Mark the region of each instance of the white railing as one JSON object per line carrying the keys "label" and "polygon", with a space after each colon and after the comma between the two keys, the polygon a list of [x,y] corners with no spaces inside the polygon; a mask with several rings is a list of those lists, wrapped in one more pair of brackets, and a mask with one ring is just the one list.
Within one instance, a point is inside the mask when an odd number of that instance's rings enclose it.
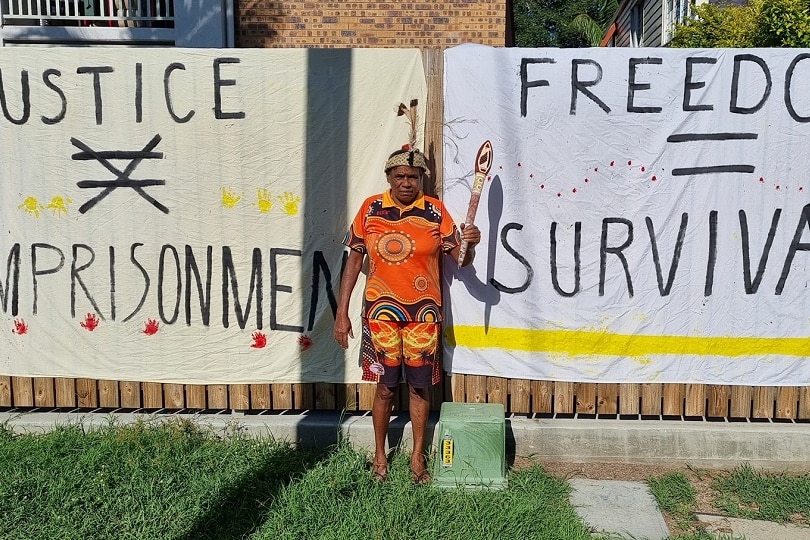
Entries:
{"label": "white railing", "polygon": [[174,0],[0,0],[0,26],[9,25],[32,26],[101,26],[124,27],[157,27],[170,28],[174,27]]}

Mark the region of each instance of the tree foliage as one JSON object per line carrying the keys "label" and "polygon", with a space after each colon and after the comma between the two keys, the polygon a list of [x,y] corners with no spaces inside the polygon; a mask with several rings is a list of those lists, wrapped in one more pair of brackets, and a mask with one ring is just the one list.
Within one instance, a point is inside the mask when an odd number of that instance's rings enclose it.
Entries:
{"label": "tree foliage", "polygon": [[676,26],[674,36],[669,45],[673,47],[694,48],[737,47],[747,48],[754,47],[810,47],[810,0],[753,0],[745,5],[702,4],[694,7],[694,18]]}
{"label": "tree foliage", "polygon": [[[582,30],[589,27],[588,21],[603,25],[602,32],[615,13],[616,0],[514,0],[514,11],[515,42],[518,47],[592,47],[594,31],[589,35]],[[585,24],[573,22],[579,16]]]}

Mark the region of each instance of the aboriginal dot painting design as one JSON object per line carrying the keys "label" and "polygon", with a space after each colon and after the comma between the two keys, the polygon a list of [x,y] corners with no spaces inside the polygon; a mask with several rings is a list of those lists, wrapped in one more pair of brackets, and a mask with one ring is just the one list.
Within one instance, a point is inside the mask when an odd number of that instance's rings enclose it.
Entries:
{"label": "aboriginal dot painting design", "polygon": [[396,231],[392,231],[381,236],[377,244],[377,252],[384,261],[393,264],[401,264],[407,261],[413,255],[414,247],[414,242],[410,236],[402,232]]}

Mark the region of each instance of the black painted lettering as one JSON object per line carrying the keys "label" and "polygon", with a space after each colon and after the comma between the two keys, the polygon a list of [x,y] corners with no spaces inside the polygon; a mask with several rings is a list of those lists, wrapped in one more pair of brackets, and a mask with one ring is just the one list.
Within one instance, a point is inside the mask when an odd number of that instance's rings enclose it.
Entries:
{"label": "black painted lettering", "polygon": [[[101,320],[106,320],[102,313],[90,292],[81,278],[80,272],[90,267],[93,263],[95,259],[95,252],[90,246],[83,244],[73,244],[72,249],[71,276],[71,316],[75,318],[76,294],[76,283],[80,286],[86,297],[93,307],[94,310]],[[89,261],[80,266],[77,265],[78,257],[78,253],[80,249],[85,250],[90,254]]]}
{"label": "black painted lettering", "polygon": [[[581,93],[590,99],[595,103],[606,113],[610,113],[611,108],[600,99],[592,92],[588,88],[596,85],[602,80],[603,72],[601,65],[594,60],[584,59],[574,59],[572,62],[571,87],[571,97],[569,115],[575,115],[577,106],[577,94]],[[582,65],[590,65],[596,68],[596,75],[592,80],[584,81],[579,79],[579,67]]]}
{"label": "black painted lettering", "polygon": [[713,105],[709,104],[692,104],[691,99],[692,91],[697,90],[706,86],[706,81],[693,81],[693,69],[695,64],[716,64],[717,58],[695,57],[688,57],[686,60],[686,66],[684,86],[683,107],[683,111],[704,111],[713,110]]}
{"label": "black painted lettering", "polygon": [[711,296],[713,291],[713,287],[714,271],[716,266],[717,250],[717,236],[718,214],[717,210],[712,210],[709,215],[709,240],[706,276],[704,286],[704,296]]}
{"label": "black painted lettering", "polygon": [[793,105],[792,92],[792,81],[796,66],[797,66],[800,61],[810,58],[810,53],[802,53],[797,55],[790,64],[786,72],[786,76],[784,86],[784,101],[789,114],[797,122],[803,123],[810,122],[810,115],[806,116],[802,116],[797,113]]}
{"label": "black painted lettering", "polygon": [[[2,309],[4,313],[8,313],[9,298],[11,301],[11,315],[15,317],[18,313],[19,291],[20,259],[21,247],[19,243],[15,243],[9,251],[6,268],[6,273],[4,285],[0,289],[0,304],[2,304]],[[8,283],[11,278],[11,284]]]}
{"label": "black painted lettering", "polygon": [[[32,312],[35,316],[38,311],[38,276],[53,274],[59,271],[63,268],[65,260],[65,255],[60,249],[53,245],[42,243],[33,243],[31,246],[31,257],[32,279],[33,297]],[[38,267],[38,250],[49,250],[56,253],[60,259],[57,265],[50,268],[40,270]]]}
{"label": "black painted lettering", "polygon": [[[182,281],[179,255],[175,247],[168,244],[164,244],[161,249],[159,258],[157,292],[159,316],[163,322],[170,325],[175,323],[179,315],[182,290]],[[166,253],[170,252],[174,261],[175,277],[176,282],[174,293],[174,312],[170,317],[166,317],[164,310],[164,291],[165,273]]]}
{"label": "black painted lettering", "polygon": [[526,279],[522,285],[515,287],[509,287],[499,282],[493,276],[490,280],[490,284],[498,291],[510,294],[515,294],[525,291],[530,285],[533,279],[533,269],[527,260],[520,254],[509,244],[507,236],[510,230],[522,230],[523,225],[516,223],[508,223],[502,229],[500,235],[501,242],[507,252],[522,264],[526,270]]}
{"label": "black painted lettering", "polygon": [[167,110],[176,123],[184,123],[189,121],[194,116],[195,112],[192,108],[185,116],[180,117],[175,113],[169,85],[169,80],[171,73],[175,70],[185,70],[185,65],[181,63],[173,63],[166,67],[164,74],[164,93]]}
{"label": "black painted lettering", "polygon": [[804,231],[810,224],[810,204],[803,207],[800,219],[797,226],[775,290],[775,295],[781,295],[790,271],[793,260],[797,251],[810,251],[810,243],[805,242],[801,242],[801,238]]}
{"label": "black painted lettering", "polygon": [[67,100],[63,90],[54,83],[51,79],[52,76],[61,77],[61,72],[56,69],[48,69],[44,71],[42,76],[43,82],[46,86],[57,94],[61,103],[61,108],[58,114],[51,118],[45,116],[41,116],[41,121],[47,125],[52,125],[62,121],[65,117],[67,109]]}
{"label": "black painted lettering", "polygon": [[26,123],[30,116],[31,105],[30,102],[30,87],[28,71],[22,70],[20,76],[22,111],[20,118],[13,118],[8,109],[7,96],[1,68],[0,71],[0,107],[5,118],[10,122],[16,125],[22,125]]}
{"label": "black painted lettering", "polygon": [[320,277],[321,271],[324,275],[324,280],[327,297],[330,305],[333,317],[336,317],[337,307],[337,300],[333,290],[331,273],[322,251],[315,251],[313,254],[313,265],[312,288],[310,303],[310,310],[307,331],[312,331],[314,326],[320,288]]}
{"label": "black painted lettering", "polygon": [[116,303],[115,292],[116,286],[115,263],[115,249],[113,246],[109,246],[109,265],[110,287],[110,317],[112,321],[116,321]]}
{"label": "black painted lettering", "polygon": [[77,74],[85,74],[89,73],[93,75],[94,102],[95,106],[95,119],[97,125],[101,125],[103,118],[102,119],[103,104],[100,75],[103,73],[112,73],[114,70],[112,66],[104,66],[88,67],[87,66],[77,68]]}
{"label": "black painted lettering", "polygon": [[656,58],[648,57],[646,58],[629,58],[628,88],[627,103],[627,112],[642,113],[659,113],[662,109],[661,107],[641,106],[635,106],[635,95],[637,91],[652,89],[649,83],[636,83],[637,66],[642,65],[658,65],[662,64],[662,58]]}
{"label": "black painted lettering", "polygon": [[132,243],[130,251],[130,261],[141,273],[144,279],[144,286],[142,295],[138,304],[136,307],[123,321],[124,323],[128,321],[141,310],[145,302],[151,283],[150,276],[141,263],[135,258],[135,252],[137,248],[144,245],[141,243]]}
{"label": "black painted lettering", "polygon": [[277,260],[278,256],[291,256],[302,257],[302,251],[298,250],[279,248],[271,248],[270,254],[271,292],[271,302],[270,325],[271,330],[279,330],[300,333],[304,331],[303,326],[299,326],[280,324],[277,321],[277,293],[280,292],[292,293],[292,287],[288,285],[284,285],[279,283]]}
{"label": "black painted lettering", "polygon": [[[763,59],[757,56],[750,54],[740,54],[734,56],[734,62],[729,112],[740,114],[752,114],[758,111],[763,107],[771,92],[772,82],[770,71],[767,65]],[[755,64],[760,67],[766,80],[766,86],[760,101],[756,104],[750,107],[743,107],[739,105],[739,90],[741,67],[743,62],[750,62]]]}
{"label": "black painted lettering", "polygon": [[143,118],[143,68],[142,63],[138,62],[135,65],[135,101],[136,123],[141,123]]}
{"label": "black painted lettering", "polygon": [[215,104],[214,111],[216,119],[242,119],[246,117],[244,111],[234,112],[226,112],[222,111],[222,99],[221,88],[224,86],[236,86],[236,80],[232,79],[221,79],[221,64],[236,64],[240,63],[240,59],[236,58],[216,58],[213,63],[214,75],[214,96]]}
{"label": "black painted lettering", "polygon": [[[609,254],[613,254],[617,256],[622,264],[624,271],[629,297],[633,298],[633,287],[628,264],[626,258],[622,252],[625,249],[633,242],[634,233],[632,221],[622,218],[604,218],[603,220],[600,247],[600,255],[599,296],[604,296],[607,256]],[[620,224],[625,226],[627,231],[625,240],[620,246],[608,246],[608,231],[611,224]]]}
{"label": "black painted lettering", "polygon": [[191,311],[192,273],[196,284],[200,307],[201,318],[204,326],[208,327],[210,323],[210,306],[212,279],[212,260],[213,246],[207,246],[206,255],[206,276],[204,288],[198,266],[191,246],[185,245],[185,305],[186,325],[191,326]]}
{"label": "black painted lettering", "polygon": [[580,290],[581,264],[580,254],[581,240],[581,231],[582,225],[579,221],[575,222],[574,233],[574,245],[573,249],[574,263],[574,286],[572,291],[568,292],[562,289],[559,284],[558,275],[557,252],[557,235],[556,237],[557,222],[552,222],[550,232],[550,255],[551,277],[553,287],[557,293],[564,297],[574,297]]}
{"label": "black painted lettering", "polygon": [[682,213],[681,222],[672,257],[669,270],[666,284],[664,285],[659,252],[653,223],[650,217],[645,218],[646,223],[650,239],[659,292],[662,297],[669,295],[675,278],[683,245],[686,229],[688,222],[688,213]]}
{"label": "black painted lettering", "polygon": [[244,330],[250,313],[254,292],[256,297],[256,329],[263,329],[263,290],[261,249],[253,248],[250,283],[244,312],[242,309],[239,297],[238,283],[230,246],[222,246],[222,298],[223,308],[222,321],[224,329],[229,327],[229,281],[231,291],[233,295],[234,309],[238,326]]}
{"label": "black painted lettering", "polygon": [[544,79],[528,81],[528,66],[531,64],[555,64],[556,60],[549,58],[522,58],[520,68],[521,92],[521,98],[520,105],[521,117],[527,117],[527,111],[528,89],[533,88],[542,87],[550,85],[549,81]]}
{"label": "black painted lettering", "polygon": [[743,262],[743,267],[744,285],[746,294],[755,294],[763,277],[769,255],[776,233],[781,213],[781,209],[776,209],[774,213],[766,241],[764,246],[762,255],[760,257],[757,272],[753,280],[751,279],[750,260],[750,253],[749,231],[746,214],[744,210],[739,210],[739,217],[741,236],[741,243]]}

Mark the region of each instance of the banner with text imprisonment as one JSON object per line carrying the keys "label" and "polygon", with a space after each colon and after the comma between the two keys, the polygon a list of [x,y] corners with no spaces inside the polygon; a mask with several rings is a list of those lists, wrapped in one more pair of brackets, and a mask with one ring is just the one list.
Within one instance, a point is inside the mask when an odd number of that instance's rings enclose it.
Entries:
{"label": "banner with text imprisonment", "polygon": [[475,219],[483,236],[473,268],[458,269],[448,293],[447,365],[453,372],[519,378],[604,382],[668,382],[758,385],[805,385],[810,383],[810,142],[810,51],[793,49],[743,50],[615,49],[499,49],[469,45],[446,51],[444,197],[456,218],[466,215],[476,151],[488,139],[495,155]]}
{"label": "banner with text imprisonment", "polygon": [[[382,168],[388,154],[407,140],[408,124],[395,114],[398,103],[425,96],[425,81],[419,50],[243,50],[0,48],[0,187],[0,374],[193,383],[305,382],[359,382],[358,340],[346,354],[332,339],[333,316],[343,257],[341,240],[362,199],[386,187]],[[358,293],[351,312],[360,314]]]}

